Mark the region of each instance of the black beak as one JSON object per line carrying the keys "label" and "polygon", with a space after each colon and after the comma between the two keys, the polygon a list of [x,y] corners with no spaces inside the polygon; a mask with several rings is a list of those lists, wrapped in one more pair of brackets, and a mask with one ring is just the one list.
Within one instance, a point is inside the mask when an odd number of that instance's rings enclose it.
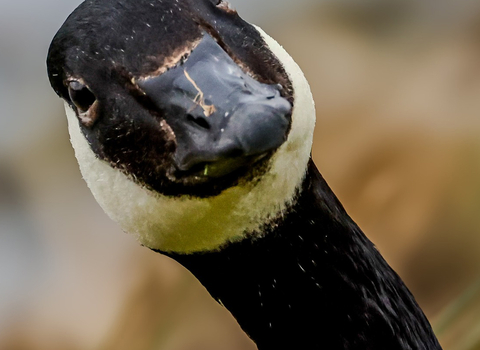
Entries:
{"label": "black beak", "polygon": [[175,134],[177,142],[177,146],[174,156],[174,163],[179,171],[197,171],[201,168],[201,174],[213,177],[222,176],[256,160],[283,144],[286,139],[289,126],[292,105],[280,95],[281,86],[261,83],[247,75],[218,44],[211,36],[205,33],[203,38],[184,63],[179,65],[156,77],[145,78],[137,82],[139,86],[162,113]]}

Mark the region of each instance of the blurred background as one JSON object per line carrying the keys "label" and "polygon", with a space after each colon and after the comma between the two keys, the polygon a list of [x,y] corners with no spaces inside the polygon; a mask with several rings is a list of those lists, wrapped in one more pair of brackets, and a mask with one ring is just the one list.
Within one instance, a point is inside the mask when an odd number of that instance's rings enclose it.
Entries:
{"label": "blurred background", "polygon": [[[413,0],[236,0],[231,3],[245,19],[257,24],[284,45],[304,71],[311,84],[317,107],[317,123],[313,153],[317,166],[349,212],[409,286],[434,325],[445,350],[480,350],[480,1],[456,0],[417,1]],[[80,175],[69,141],[62,103],[49,88],[44,61],[50,40],[79,0],[0,0],[0,350],[156,350],[246,350],[255,348],[224,309],[218,306],[189,273],[172,261],[141,246],[110,221],[95,202]]]}

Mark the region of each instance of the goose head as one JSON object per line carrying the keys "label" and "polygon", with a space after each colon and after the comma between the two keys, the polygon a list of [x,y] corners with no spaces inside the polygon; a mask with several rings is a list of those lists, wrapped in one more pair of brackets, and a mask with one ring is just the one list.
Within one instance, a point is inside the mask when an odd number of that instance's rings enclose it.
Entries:
{"label": "goose head", "polygon": [[168,252],[187,253],[219,249],[224,245],[253,234],[261,234],[261,227],[272,222],[293,201],[304,176],[310,153],[314,122],[313,101],[306,81],[300,69],[282,48],[259,28],[247,23],[225,2],[216,0],[155,0],[145,1],[109,0],[87,0],[69,16],[52,41],[47,60],[49,79],[54,90],[65,102],[71,140],[83,176],[96,199],[109,216],[148,247]]}

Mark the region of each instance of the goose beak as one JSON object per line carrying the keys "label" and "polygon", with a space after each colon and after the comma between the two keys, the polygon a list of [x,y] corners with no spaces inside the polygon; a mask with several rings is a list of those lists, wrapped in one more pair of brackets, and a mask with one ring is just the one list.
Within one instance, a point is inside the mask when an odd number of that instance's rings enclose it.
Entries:
{"label": "goose beak", "polygon": [[291,118],[291,104],[280,95],[281,86],[260,83],[245,73],[211,36],[205,33],[203,38],[184,63],[179,65],[158,76],[139,79],[137,83],[144,93],[161,113],[175,134],[177,145],[173,160],[178,171],[211,177],[220,177],[256,161],[283,144],[286,140]]}

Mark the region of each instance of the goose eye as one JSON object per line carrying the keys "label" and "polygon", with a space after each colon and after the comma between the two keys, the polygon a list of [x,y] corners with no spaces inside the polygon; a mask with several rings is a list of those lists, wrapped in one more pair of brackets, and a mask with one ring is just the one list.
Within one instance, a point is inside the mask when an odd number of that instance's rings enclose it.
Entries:
{"label": "goose eye", "polygon": [[89,90],[87,86],[78,81],[75,80],[68,83],[68,90],[70,99],[77,108],[79,113],[86,113],[94,103],[96,99],[94,94]]}
{"label": "goose eye", "polygon": [[74,104],[77,110],[77,115],[81,123],[86,127],[91,127],[94,123],[98,116],[98,113],[95,108],[90,108],[95,104],[96,100],[95,96],[89,89],[86,85],[77,80],[73,80],[68,82],[68,91],[71,102]]}

